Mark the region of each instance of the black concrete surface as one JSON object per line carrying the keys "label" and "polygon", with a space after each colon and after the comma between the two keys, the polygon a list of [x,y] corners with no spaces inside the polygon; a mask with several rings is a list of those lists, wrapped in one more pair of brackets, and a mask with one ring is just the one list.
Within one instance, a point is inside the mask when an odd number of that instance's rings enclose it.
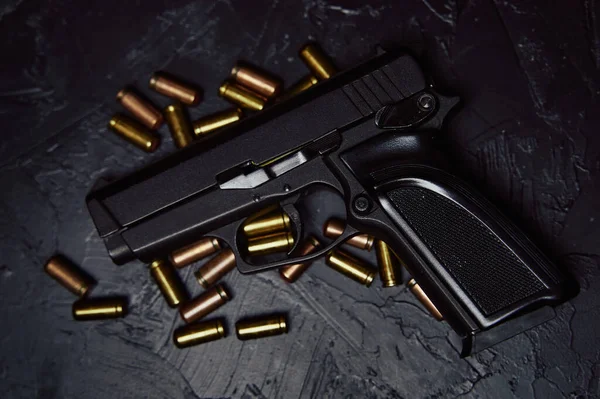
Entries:
{"label": "black concrete surface", "polygon": [[[599,259],[600,79],[599,3],[591,0],[552,2],[494,1],[490,0],[369,2],[332,0],[276,1],[68,1],[8,0],[0,4],[0,237],[0,345],[0,398],[288,398],[581,397],[600,396],[600,280]],[[145,155],[105,129],[110,115],[119,109],[113,97],[124,84],[136,84],[163,106],[169,102],[145,89],[151,72],[161,68],[187,77],[204,87],[207,99],[190,111],[195,118],[227,107],[215,92],[235,60],[246,59],[279,74],[290,84],[306,72],[295,53],[308,38],[319,42],[345,68],[368,56],[379,42],[403,43],[417,53],[440,83],[465,99],[464,109],[450,123],[448,150],[477,187],[505,209],[561,267],[570,271],[581,285],[581,294],[558,308],[556,319],[470,358],[460,360],[448,341],[449,326],[434,321],[403,286],[384,290],[377,280],[371,288],[362,287],[334,273],[319,262],[295,285],[285,285],[274,271],[247,277],[235,272],[225,278],[236,298],[218,312],[232,325],[240,317],[276,310],[289,312],[291,327],[288,335],[241,343],[234,336],[188,350],[177,350],[171,342],[172,330],[182,322],[164,302],[143,264],[113,266],[84,206],[84,197],[98,176],[120,176],[175,151],[164,126],[160,132],[165,141],[155,155]],[[57,251],[70,257],[101,282],[95,294],[126,294],[131,298],[131,314],[123,320],[84,323],[72,321],[70,310],[74,297],[42,272],[44,261]],[[335,211],[334,203],[326,202],[314,211],[313,223]],[[193,295],[201,292],[192,275],[195,265],[181,273]]]}

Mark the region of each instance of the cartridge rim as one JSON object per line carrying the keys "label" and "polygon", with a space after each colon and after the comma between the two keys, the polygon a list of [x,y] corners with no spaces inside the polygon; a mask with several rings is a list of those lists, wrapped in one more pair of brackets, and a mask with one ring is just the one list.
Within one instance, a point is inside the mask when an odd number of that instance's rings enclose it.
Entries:
{"label": "cartridge rim", "polygon": [[219,240],[217,238],[213,238],[212,237],[211,242],[215,250],[217,251],[221,249],[221,245]]}
{"label": "cartridge rim", "polygon": [[223,285],[220,284],[215,287],[216,292],[220,295],[219,296],[225,301],[229,301],[231,299],[229,294]]}
{"label": "cartridge rim", "polygon": [[293,246],[295,241],[294,236],[292,233],[288,232],[286,235],[286,236],[288,243],[288,249],[289,249]]}
{"label": "cartridge rim", "polygon": [[147,142],[147,146],[148,152],[154,152],[158,147],[160,143],[160,139],[158,136]]}
{"label": "cartridge rim", "polygon": [[382,283],[383,287],[393,287],[398,285],[398,283],[396,279],[381,279],[383,280]]}
{"label": "cartridge rim", "polygon": [[129,91],[128,89],[124,88],[120,90],[119,91],[117,94],[116,99],[118,101],[122,99]]}
{"label": "cartridge rim", "polygon": [[224,95],[226,93],[230,86],[230,82],[226,81],[227,82],[222,83],[220,87],[219,88],[219,93],[220,95]]}
{"label": "cartridge rim", "polygon": [[289,230],[291,227],[291,221],[287,213],[286,212],[282,212],[282,217],[284,226],[286,230]]}
{"label": "cartridge rim", "polygon": [[198,270],[195,274],[195,276],[199,284],[204,288],[208,288],[208,283],[204,278],[200,272],[200,270]]}
{"label": "cartridge rim", "polygon": [[216,321],[216,325],[217,331],[220,337],[222,338],[226,336],[224,325],[223,323],[220,319]]}
{"label": "cartridge rim", "polygon": [[150,88],[154,89],[156,86],[159,77],[156,72],[151,77],[149,83]]}
{"label": "cartridge rim", "polygon": [[409,289],[413,287],[417,284],[414,278],[412,278],[407,282],[407,286]]}
{"label": "cartridge rim", "polygon": [[286,318],[284,315],[280,315],[279,318],[279,327],[284,333],[288,333],[288,327]]}
{"label": "cartridge rim", "polygon": [[370,252],[373,247],[374,243],[374,237],[369,235],[367,235],[368,238],[364,248],[366,250]]}
{"label": "cartridge rim", "polygon": [[365,279],[365,284],[368,288],[371,285],[375,277],[375,272],[370,272]]}

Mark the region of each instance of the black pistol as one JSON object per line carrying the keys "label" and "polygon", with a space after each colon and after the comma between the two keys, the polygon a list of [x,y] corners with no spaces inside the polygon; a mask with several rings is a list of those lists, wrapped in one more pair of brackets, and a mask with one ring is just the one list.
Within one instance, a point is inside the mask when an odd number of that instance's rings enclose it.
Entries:
{"label": "black pistol", "polygon": [[[554,306],[567,300],[567,279],[522,233],[486,199],[452,172],[442,127],[449,112],[458,105],[458,99],[437,93],[412,55],[399,52],[386,52],[265,110],[126,177],[113,182],[98,181],[87,198],[88,209],[113,261],[119,265],[137,259],[149,263],[208,235],[226,242],[235,254],[240,273],[251,273],[312,260],[324,255],[355,234],[366,233],[384,240],[395,252],[456,333],[453,341],[463,357],[477,352],[554,317]],[[281,208],[290,215],[297,244],[303,235],[302,219],[293,206],[304,191],[319,189],[333,190],[345,199],[346,227],[341,236],[310,255],[295,257],[287,255],[260,257],[249,255],[242,227],[245,220],[263,209]]]}

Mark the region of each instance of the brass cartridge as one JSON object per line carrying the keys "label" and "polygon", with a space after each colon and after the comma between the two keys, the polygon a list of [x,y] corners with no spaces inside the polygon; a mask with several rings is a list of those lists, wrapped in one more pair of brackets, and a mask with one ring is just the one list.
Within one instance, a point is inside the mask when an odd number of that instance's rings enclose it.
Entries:
{"label": "brass cartridge", "polygon": [[183,248],[174,251],[169,257],[169,259],[174,266],[178,268],[184,267],[192,263],[202,259],[218,251],[221,247],[219,239],[207,237]]}
{"label": "brass cartridge", "polygon": [[109,129],[113,131],[132,144],[146,152],[151,153],[157,149],[160,143],[160,137],[135,120],[120,114],[116,114],[111,119],[108,125]]}
{"label": "brass cartridge", "polygon": [[195,276],[198,282],[202,287],[207,288],[218,281],[236,267],[236,262],[235,255],[231,249],[225,249],[201,267],[195,274]]}
{"label": "brass cartridge", "polygon": [[117,101],[121,103],[121,105],[134,115],[140,122],[150,129],[155,130],[160,127],[164,120],[162,113],[151,103],[147,100],[143,98],[130,88],[124,88],[117,93]]}
{"label": "brass cartridge", "polygon": [[49,275],[74,294],[78,296],[82,297],[89,293],[92,288],[96,285],[96,281],[90,276],[78,267],[62,256],[56,255],[49,259],[43,268]]}
{"label": "brass cartridge", "polygon": [[196,105],[202,100],[202,92],[197,88],[163,72],[157,72],[152,75],[149,84],[150,88],[161,94],[174,99],[188,105]]}
{"label": "brass cartridge", "polygon": [[336,250],[326,256],[326,264],[333,269],[350,278],[368,287],[370,286],[376,274],[376,271],[372,269],[361,261],[342,251]]}
{"label": "brass cartridge", "polygon": [[181,317],[186,323],[190,323],[194,321],[198,320],[216,310],[230,300],[230,296],[222,285],[218,285],[213,288],[206,291],[202,294],[194,299],[181,305],[179,309]]}
{"label": "brass cartridge", "polygon": [[98,320],[124,317],[127,313],[127,302],[126,298],[120,297],[107,297],[105,298],[81,299],[73,303],[72,308],[72,312],[74,319],[79,321]]}
{"label": "brass cartridge", "polygon": [[286,316],[282,314],[275,314],[277,315],[272,315],[241,320],[236,323],[236,334],[239,340],[243,340],[254,339],[283,334],[288,332],[288,328]]}
{"label": "brass cartridge", "polygon": [[223,321],[220,319],[209,321],[189,324],[179,328],[174,331],[173,338],[175,345],[179,348],[184,348],[220,339],[226,336],[226,333]]}
{"label": "brass cartridge", "polygon": [[189,299],[187,291],[177,272],[171,264],[162,260],[158,260],[153,262],[149,265],[150,273],[152,277],[155,281],[169,306],[173,308],[179,305]]}

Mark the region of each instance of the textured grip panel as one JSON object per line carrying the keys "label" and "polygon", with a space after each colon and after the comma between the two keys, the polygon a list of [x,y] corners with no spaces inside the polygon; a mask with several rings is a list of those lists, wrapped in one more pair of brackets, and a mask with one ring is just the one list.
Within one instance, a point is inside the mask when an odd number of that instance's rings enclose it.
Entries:
{"label": "textured grip panel", "polygon": [[390,191],[387,195],[398,211],[428,248],[485,315],[488,316],[514,303],[537,293],[546,287],[513,252],[484,224],[457,204],[441,195],[426,189],[415,187],[403,187]]}

